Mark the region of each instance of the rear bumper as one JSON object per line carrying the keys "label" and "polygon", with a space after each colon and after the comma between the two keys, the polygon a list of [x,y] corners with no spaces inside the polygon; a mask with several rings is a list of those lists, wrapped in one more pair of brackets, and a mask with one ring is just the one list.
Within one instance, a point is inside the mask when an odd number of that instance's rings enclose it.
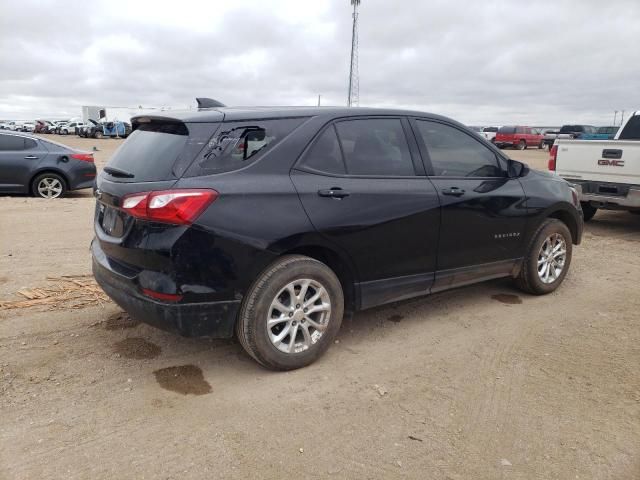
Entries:
{"label": "rear bumper", "polygon": [[[578,183],[574,180],[571,180],[577,190],[581,202],[587,202],[598,208],[607,209],[640,209],[640,187],[631,187],[627,185],[605,184],[595,184],[592,182],[585,184]],[[605,193],[599,192],[600,188],[607,188],[619,190],[622,194],[611,195]]]}
{"label": "rear bumper", "polygon": [[145,296],[141,294],[135,276],[127,276],[115,271],[109,259],[101,249],[96,240],[91,244],[92,258],[92,268],[95,279],[108,296],[134,319],[161,329],[189,337],[200,336],[209,336],[217,338],[230,338],[233,334],[237,314],[240,305],[240,301],[226,301],[199,303],[168,303],[160,302]]}

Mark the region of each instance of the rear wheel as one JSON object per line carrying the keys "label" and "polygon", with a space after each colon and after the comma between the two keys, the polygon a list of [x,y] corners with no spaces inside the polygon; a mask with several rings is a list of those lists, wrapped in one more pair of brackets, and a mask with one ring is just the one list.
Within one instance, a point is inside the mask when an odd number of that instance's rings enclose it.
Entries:
{"label": "rear wheel", "polygon": [[541,225],[531,241],[519,275],[516,279],[516,285],[525,292],[537,295],[547,294],[557,289],[564,279],[570,266],[572,254],[572,239],[570,231],[564,223],[556,219],[547,219]]}
{"label": "rear wheel", "polygon": [[344,306],[344,299],[340,282],[332,270],[318,260],[298,255],[291,255],[280,258],[264,271],[253,284],[244,299],[236,326],[236,334],[243,347],[254,359],[267,368],[275,370],[290,370],[303,367],[313,362],[323,354],[333,341],[341,325]]}
{"label": "rear wheel", "polygon": [[96,130],[94,134],[94,138],[98,139],[102,139],[103,137],[103,133],[100,131]]}
{"label": "rear wheel", "polygon": [[542,140],[538,146],[539,149],[544,149],[545,145],[544,141],[543,142]]}
{"label": "rear wheel", "polygon": [[525,140],[520,140],[517,146],[518,151],[519,150],[523,150],[526,149],[527,145]]}
{"label": "rear wheel", "polygon": [[591,220],[594,216],[596,213],[598,209],[587,202],[581,202],[581,206],[583,213],[584,221],[587,222]]}
{"label": "rear wheel", "polygon": [[62,196],[66,191],[66,184],[64,179],[58,174],[48,172],[37,176],[32,183],[32,192],[34,196],[47,199],[58,198]]}

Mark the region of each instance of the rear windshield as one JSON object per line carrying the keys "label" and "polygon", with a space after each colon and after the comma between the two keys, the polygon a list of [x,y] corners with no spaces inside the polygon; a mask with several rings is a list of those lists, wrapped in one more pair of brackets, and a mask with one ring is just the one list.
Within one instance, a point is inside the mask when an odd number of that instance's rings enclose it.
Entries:
{"label": "rear windshield", "polygon": [[620,134],[619,139],[624,140],[640,140],[640,115],[636,115],[629,119],[629,120]]}
{"label": "rear windshield", "polygon": [[606,127],[600,127],[597,129],[597,133],[600,134],[606,134],[611,135],[617,133],[617,131],[619,127],[613,126],[608,126]]}
{"label": "rear windshield", "polygon": [[121,173],[116,175],[110,174],[120,181],[147,182],[174,179],[173,167],[176,161],[183,151],[189,138],[189,132],[187,126],[182,123],[163,123],[154,122],[141,124],[118,149],[111,158],[105,168],[107,173],[110,169]]}
{"label": "rear windshield", "polygon": [[507,134],[514,134],[516,131],[516,127],[512,126],[504,126],[506,127],[501,127],[498,131],[498,133]]}

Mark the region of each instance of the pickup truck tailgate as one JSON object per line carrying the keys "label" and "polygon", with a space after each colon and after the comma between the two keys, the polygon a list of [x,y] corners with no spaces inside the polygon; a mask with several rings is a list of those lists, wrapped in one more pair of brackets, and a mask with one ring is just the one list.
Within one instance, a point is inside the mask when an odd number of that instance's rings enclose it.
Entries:
{"label": "pickup truck tailgate", "polygon": [[598,182],[640,185],[640,142],[636,141],[602,140],[557,140],[556,173],[567,180],[586,180]]}

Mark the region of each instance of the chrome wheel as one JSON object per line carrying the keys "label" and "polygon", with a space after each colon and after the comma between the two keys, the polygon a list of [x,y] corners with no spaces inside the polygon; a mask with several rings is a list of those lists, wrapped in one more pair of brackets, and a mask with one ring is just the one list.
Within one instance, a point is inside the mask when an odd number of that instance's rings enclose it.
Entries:
{"label": "chrome wheel", "polygon": [[37,190],[39,195],[44,198],[57,198],[62,194],[63,188],[61,181],[59,179],[50,177],[45,177],[40,180],[37,185]]}
{"label": "chrome wheel", "polygon": [[276,296],[271,303],[267,315],[267,321],[266,325],[269,338],[273,345],[282,352],[287,354],[303,352],[319,341],[329,324],[331,313],[331,302],[328,292],[319,282],[309,279],[298,279],[287,284]]}
{"label": "chrome wheel", "polygon": [[543,283],[549,284],[554,282],[562,273],[565,267],[567,250],[565,238],[560,234],[554,233],[545,239],[541,247],[538,257],[537,266],[538,276]]}

